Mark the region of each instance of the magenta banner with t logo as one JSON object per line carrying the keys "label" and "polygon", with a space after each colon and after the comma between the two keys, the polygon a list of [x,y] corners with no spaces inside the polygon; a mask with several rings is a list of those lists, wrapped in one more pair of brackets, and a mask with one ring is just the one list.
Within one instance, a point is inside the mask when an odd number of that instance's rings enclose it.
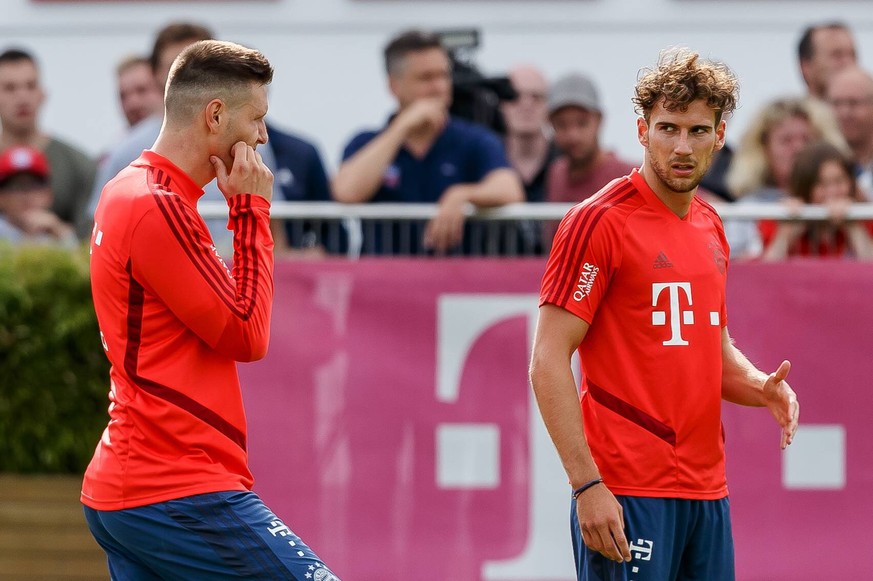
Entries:
{"label": "magenta banner with t logo", "polygon": [[[574,578],[568,528],[569,486],[534,404],[526,376],[544,260],[375,260],[279,263],[276,267],[276,295],[269,355],[264,361],[239,366],[249,420],[250,457],[258,494],[346,581],[449,581],[570,580]],[[773,371],[784,357],[795,364],[789,378],[802,400],[802,428],[788,454],[779,452],[779,431],[766,410],[726,405],[724,417],[739,580],[864,578],[873,574],[873,542],[866,540],[866,526],[873,514],[873,433],[869,389],[873,343],[873,268],[834,261],[732,266],[729,275],[729,328],[743,351],[764,370]]]}

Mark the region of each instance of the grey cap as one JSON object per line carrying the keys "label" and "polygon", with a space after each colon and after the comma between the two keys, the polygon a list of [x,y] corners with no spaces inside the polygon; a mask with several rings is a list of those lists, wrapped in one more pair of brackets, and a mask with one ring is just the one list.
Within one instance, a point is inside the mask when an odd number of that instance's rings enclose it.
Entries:
{"label": "grey cap", "polygon": [[548,102],[549,116],[564,107],[574,106],[601,113],[601,106],[597,91],[592,81],[584,75],[576,73],[571,73],[557,80],[550,88]]}

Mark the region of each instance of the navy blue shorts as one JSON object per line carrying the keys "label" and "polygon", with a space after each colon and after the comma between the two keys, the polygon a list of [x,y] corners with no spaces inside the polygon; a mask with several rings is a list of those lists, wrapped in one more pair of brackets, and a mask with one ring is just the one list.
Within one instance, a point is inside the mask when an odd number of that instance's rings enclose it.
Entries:
{"label": "navy blue shorts", "polygon": [[694,500],[616,496],[624,511],[626,537],[630,545],[632,560],[626,563],[617,563],[589,549],[584,544],[576,512],[576,501],[571,500],[571,537],[579,581],[735,581],[734,552],[731,528],[729,499],[711,500]]}
{"label": "navy blue shorts", "polygon": [[85,506],[85,516],[92,534],[107,554],[110,574],[113,581],[190,580],[206,581],[234,579],[320,581],[340,581],[321,561],[253,492],[221,492],[198,495],[119,511],[98,511]]}

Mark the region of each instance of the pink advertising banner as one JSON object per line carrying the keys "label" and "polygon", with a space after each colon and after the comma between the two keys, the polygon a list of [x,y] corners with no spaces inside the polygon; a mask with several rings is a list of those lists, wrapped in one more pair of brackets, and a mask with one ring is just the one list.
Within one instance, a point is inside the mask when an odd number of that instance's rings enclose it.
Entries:
{"label": "pink advertising banner", "polygon": [[[568,530],[569,491],[563,471],[539,418],[527,382],[527,364],[537,312],[537,295],[543,260],[372,260],[278,263],[270,353],[264,361],[239,366],[249,420],[250,457],[258,494],[346,581],[451,581],[570,580],[574,578]],[[794,363],[790,378],[802,401],[802,428],[788,454],[778,451],[779,432],[765,410],[724,406],[738,579],[742,581],[873,578],[873,542],[867,531],[873,515],[873,404],[869,392],[873,368],[873,267],[843,262],[794,262],[780,265],[735,264],[729,277],[729,326],[741,349],[762,368],[772,371],[784,357]]]}

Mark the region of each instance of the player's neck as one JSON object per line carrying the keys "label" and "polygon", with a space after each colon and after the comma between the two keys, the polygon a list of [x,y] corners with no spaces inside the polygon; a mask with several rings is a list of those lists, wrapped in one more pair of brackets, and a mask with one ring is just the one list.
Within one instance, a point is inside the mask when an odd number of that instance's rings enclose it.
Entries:
{"label": "player's neck", "polygon": [[680,218],[684,218],[688,214],[693,198],[697,191],[697,187],[690,191],[686,192],[678,192],[670,188],[645,161],[640,169],[640,172],[648,185],[659,199],[663,202],[666,207]]}
{"label": "player's neck", "polygon": [[162,130],[151,150],[166,158],[188,175],[195,184],[202,188],[215,178],[215,171],[208,158],[201,149],[193,145],[191,139],[184,133]]}

